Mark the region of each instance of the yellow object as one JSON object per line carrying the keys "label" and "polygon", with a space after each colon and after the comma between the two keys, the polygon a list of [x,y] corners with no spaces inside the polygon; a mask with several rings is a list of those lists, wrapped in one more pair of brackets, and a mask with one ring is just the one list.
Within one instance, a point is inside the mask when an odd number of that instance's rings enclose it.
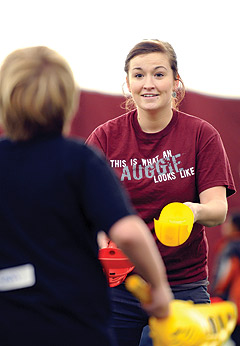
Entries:
{"label": "yellow object", "polygon": [[[173,300],[170,304],[170,313],[169,317],[162,319],[158,319],[154,317],[149,317],[150,334],[154,346],[220,346],[229,338],[236,325],[237,319],[237,309],[234,303],[225,301],[209,304],[194,304],[189,301]],[[137,275],[131,275],[126,280],[126,287],[139,299],[144,303],[150,302],[150,289],[146,282]]]}
{"label": "yellow object", "polygon": [[161,212],[158,220],[154,219],[154,225],[156,234],[158,238],[161,243],[167,246],[178,246],[184,243],[188,238],[191,232],[193,226],[194,220],[194,216],[192,211],[187,205],[178,202],[174,202],[167,205],[163,208]]}

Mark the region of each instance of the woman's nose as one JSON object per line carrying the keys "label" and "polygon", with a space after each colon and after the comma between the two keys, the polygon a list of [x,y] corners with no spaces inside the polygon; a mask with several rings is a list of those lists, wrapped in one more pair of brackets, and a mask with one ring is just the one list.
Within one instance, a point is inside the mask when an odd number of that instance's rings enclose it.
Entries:
{"label": "woman's nose", "polygon": [[153,89],[155,87],[154,84],[152,77],[153,76],[146,76],[145,80],[144,81],[144,88],[147,89]]}

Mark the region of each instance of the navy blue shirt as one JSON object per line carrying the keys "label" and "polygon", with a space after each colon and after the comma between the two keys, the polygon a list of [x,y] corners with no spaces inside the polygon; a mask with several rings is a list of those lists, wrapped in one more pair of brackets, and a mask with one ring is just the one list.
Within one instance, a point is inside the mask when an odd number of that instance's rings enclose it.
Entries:
{"label": "navy blue shirt", "polygon": [[[113,171],[99,154],[81,142],[58,135],[53,135],[22,142],[13,142],[7,139],[0,140],[0,296],[0,346],[12,345],[36,346],[41,345],[65,346],[69,345],[106,346],[111,344],[106,326],[110,317],[110,309],[107,291],[107,283],[98,259],[98,248],[96,238],[98,230],[108,231],[115,222],[123,217],[134,213]],[[36,283],[19,289],[1,290],[1,275],[4,269],[21,266],[29,263],[34,269]]]}

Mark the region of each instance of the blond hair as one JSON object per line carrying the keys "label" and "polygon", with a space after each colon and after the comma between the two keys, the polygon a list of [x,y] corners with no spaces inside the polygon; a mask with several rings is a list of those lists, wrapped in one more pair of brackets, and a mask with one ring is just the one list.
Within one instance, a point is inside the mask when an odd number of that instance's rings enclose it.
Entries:
{"label": "blond hair", "polygon": [[72,72],[67,62],[55,51],[43,46],[36,46],[17,50],[8,55],[1,67],[0,72],[0,119],[4,130],[9,137],[13,140],[27,140],[40,134],[51,133],[61,133],[64,125],[73,112],[76,100],[76,88]]}

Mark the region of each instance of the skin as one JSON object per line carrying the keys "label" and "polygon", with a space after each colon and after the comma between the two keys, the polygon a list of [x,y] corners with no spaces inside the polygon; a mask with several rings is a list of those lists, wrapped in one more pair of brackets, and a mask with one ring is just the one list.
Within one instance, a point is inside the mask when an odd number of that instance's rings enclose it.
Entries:
{"label": "skin", "polygon": [[[168,125],[172,118],[172,92],[176,90],[178,81],[174,80],[173,74],[168,57],[165,53],[155,52],[153,53],[139,55],[131,59],[129,65],[129,69],[126,80],[130,92],[137,108],[138,114],[138,122],[143,131],[149,133],[155,133],[160,131]],[[200,203],[194,203],[187,201],[184,203],[193,211],[194,217],[194,221],[208,227],[212,227],[221,224],[225,221],[228,208],[226,196],[226,188],[222,185],[207,189],[199,194]]]}
{"label": "skin", "polygon": [[166,127],[171,120],[172,116],[172,92],[177,88],[177,81],[174,80],[173,76],[173,72],[170,66],[169,60],[165,53],[151,53],[134,57],[130,62],[129,66],[129,70],[127,78],[127,82],[128,88],[131,93],[138,110],[138,118],[140,125],[144,132],[157,132]]}
{"label": "skin", "polygon": [[147,304],[142,305],[150,315],[159,318],[164,318],[168,316],[169,312],[169,304],[173,297],[171,290],[168,283],[164,264],[154,240],[145,223],[138,216],[132,215],[123,218],[115,223],[111,228],[109,232],[109,236],[114,242],[127,256],[136,267],[138,273],[150,284],[151,292],[151,302]]}

